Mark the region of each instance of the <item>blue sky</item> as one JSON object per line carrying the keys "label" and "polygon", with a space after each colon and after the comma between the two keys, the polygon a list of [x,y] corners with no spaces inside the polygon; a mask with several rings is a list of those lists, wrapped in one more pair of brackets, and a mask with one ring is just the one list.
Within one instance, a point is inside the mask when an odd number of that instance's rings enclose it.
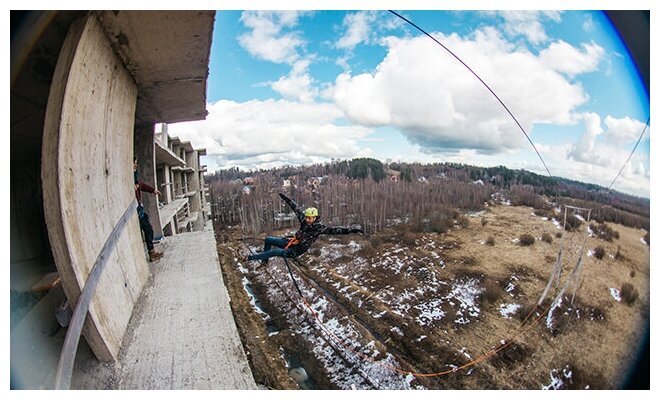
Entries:
{"label": "blue sky", "polygon": [[[235,166],[247,169],[321,162],[358,157],[425,162],[459,162],[482,166],[502,165],[547,174],[532,147],[504,109],[465,67],[430,39],[388,11],[219,11],[216,15],[207,92],[207,120],[170,125],[170,132],[208,149],[206,160],[210,170]],[[459,56],[496,92],[530,135],[553,175],[608,186],[630,153],[649,116],[649,101],[626,50],[603,13],[580,11],[399,11],[403,15],[420,26]],[[615,190],[650,197],[649,128],[636,152],[615,185]]]}

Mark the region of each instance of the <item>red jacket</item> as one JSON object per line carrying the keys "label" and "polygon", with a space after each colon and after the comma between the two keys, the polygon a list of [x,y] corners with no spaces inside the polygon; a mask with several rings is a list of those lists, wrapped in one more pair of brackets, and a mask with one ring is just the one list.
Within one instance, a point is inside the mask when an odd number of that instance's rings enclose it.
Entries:
{"label": "red jacket", "polygon": [[138,202],[139,203],[141,203],[141,192],[155,193],[155,188],[147,184],[140,180],[139,180],[137,184],[135,184],[135,195]]}

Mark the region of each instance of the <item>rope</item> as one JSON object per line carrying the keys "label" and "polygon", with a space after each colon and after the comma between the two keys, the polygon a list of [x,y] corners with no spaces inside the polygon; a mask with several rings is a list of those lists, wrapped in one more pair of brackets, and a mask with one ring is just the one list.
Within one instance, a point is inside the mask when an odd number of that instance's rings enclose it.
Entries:
{"label": "rope", "polygon": [[629,161],[634,153],[644,134],[649,125],[650,121],[650,115],[648,118],[645,126],[630,154],[626,161],[624,163],[616,176],[609,186],[607,190],[611,189],[618,178]]}
{"label": "rope", "polygon": [[549,176],[553,177],[541,155],[525,130],[514,115],[500,98],[488,84],[472,69],[459,57],[448,48],[419,26],[392,10],[388,11],[403,20],[421,32],[439,45],[450,54],[475,76],[498,101],[511,117],[530,143],[546,170]]}
{"label": "rope", "polygon": [[[339,345],[365,362],[377,364],[383,368],[402,374],[408,374],[418,377],[434,377],[451,374],[482,362],[510,346],[517,339],[528,331],[550,310],[549,306],[545,311],[535,318],[533,322],[524,329],[519,330],[513,337],[489,351],[484,352],[481,356],[469,362],[445,371],[426,373],[422,373],[411,370],[402,369],[389,364],[384,363],[384,360],[378,360],[354,349],[332,331],[328,329],[304,296],[298,285],[286,260],[284,259],[295,286],[302,300],[303,304],[307,308],[318,323],[321,330],[327,334]],[[523,324],[522,325],[518,328],[522,328]]]}

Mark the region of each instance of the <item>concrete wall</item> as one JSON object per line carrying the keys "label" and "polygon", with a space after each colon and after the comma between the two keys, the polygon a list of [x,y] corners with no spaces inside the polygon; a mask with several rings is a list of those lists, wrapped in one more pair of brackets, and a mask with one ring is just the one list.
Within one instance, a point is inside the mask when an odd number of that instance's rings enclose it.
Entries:
{"label": "concrete wall", "polygon": [[[137,94],[136,84],[113,50],[95,15],[91,15],[74,23],[70,28],[59,58],[52,82],[45,119],[42,155],[42,175],[45,217],[54,258],[62,278],[63,286],[70,303],[75,304],[87,277],[101,249],[116,223],[134,198],[132,162],[133,135]],[[144,255],[137,217],[135,213],[119,239],[97,288],[83,331],[84,336],[98,358],[105,361],[116,359],[126,328],[135,304],[148,277],[148,268]]]}

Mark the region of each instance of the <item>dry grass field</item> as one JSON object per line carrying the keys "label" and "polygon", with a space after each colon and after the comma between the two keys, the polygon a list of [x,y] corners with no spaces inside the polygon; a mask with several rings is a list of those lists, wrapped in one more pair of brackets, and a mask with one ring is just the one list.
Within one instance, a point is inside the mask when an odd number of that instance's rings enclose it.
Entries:
{"label": "dry grass field", "polygon": [[[586,389],[619,389],[639,346],[649,314],[649,246],[641,240],[645,232],[614,224],[606,224],[620,235],[611,242],[586,234],[585,222],[576,232],[564,232],[559,224],[534,214],[532,208],[498,205],[468,216],[469,224],[462,223],[444,234],[413,232],[403,223],[368,237],[358,235],[322,237],[307,254],[289,265],[308,305],[298,295],[282,259],[272,260],[268,267],[242,261],[235,250],[246,250],[246,243],[258,252],[262,238],[242,239],[239,229],[216,232],[223,274],[232,298],[232,307],[256,380],[272,388],[383,389]],[[560,282],[563,286],[582,253],[582,267],[577,286],[570,285],[559,307],[549,308],[559,289],[553,285],[541,307],[535,307],[549,280],[561,246],[563,250]],[[597,246],[604,249],[603,259],[597,259]],[[302,367],[309,378],[300,378]],[[630,287],[637,297],[627,295]],[[573,305],[570,298],[577,287]]]}

